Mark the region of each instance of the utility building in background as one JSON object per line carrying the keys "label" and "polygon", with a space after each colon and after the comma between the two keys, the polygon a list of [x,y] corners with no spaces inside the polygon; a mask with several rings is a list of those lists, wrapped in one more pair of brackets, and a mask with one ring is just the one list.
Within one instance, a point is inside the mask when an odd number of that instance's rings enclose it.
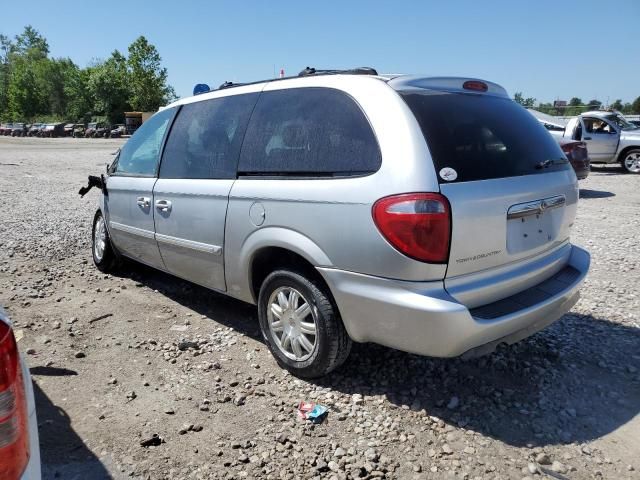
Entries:
{"label": "utility building in background", "polygon": [[126,133],[129,135],[133,134],[140,126],[145,121],[152,116],[156,112],[125,112],[125,123]]}

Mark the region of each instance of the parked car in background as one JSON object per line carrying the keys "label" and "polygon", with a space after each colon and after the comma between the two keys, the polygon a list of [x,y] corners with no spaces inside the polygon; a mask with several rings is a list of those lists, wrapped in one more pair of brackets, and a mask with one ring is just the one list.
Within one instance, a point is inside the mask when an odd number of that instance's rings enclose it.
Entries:
{"label": "parked car in background", "polygon": [[110,134],[110,127],[106,123],[102,122],[92,122],[87,125],[85,132],[85,137],[98,138],[107,138]]}
{"label": "parked car in background", "polygon": [[547,131],[552,135],[556,137],[562,137],[564,133],[565,127],[559,124],[552,123],[545,121],[541,122]]}
{"label": "parked car in background", "polygon": [[65,136],[64,124],[60,123],[56,124],[50,123],[52,124],[46,124],[41,131],[41,136],[48,138],[54,138],[61,137]]}
{"label": "parked car in background", "polygon": [[572,140],[563,138],[557,138],[558,141],[562,150],[565,154],[570,162],[579,181],[587,178],[590,172],[590,159],[589,159],[587,146],[585,142]]}
{"label": "parked car in background", "polygon": [[23,123],[14,123],[12,126],[10,135],[13,137],[19,137],[26,136],[27,130],[27,126]]}
{"label": "parked car in background", "polygon": [[41,473],[38,429],[32,383],[29,371],[19,351],[15,335],[5,311],[0,306],[0,480],[40,480]]}
{"label": "parked car in background", "polygon": [[119,258],[127,257],[258,306],[259,323],[264,341],[280,365],[300,377],[321,377],[339,366],[348,357],[352,341],[377,343],[408,352],[436,357],[475,356],[492,352],[498,345],[515,343],[556,321],[574,305],[590,264],[589,254],[569,241],[577,209],[576,177],[556,141],[497,84],[472,78],[427,78],[416,76],[380,76],[372,69],[324,72],[306,68],[299,77],[222,88],[172,103],[148,119],[125,144],[103,177],[91,177],[90,183],[103,189],[93,221],[92,250],[94,263],[102,272],[116,268]]}
{"label": "parked car in background", "polygon": [[27,134],[29,137],[40,136],[40,134],[43,127],[44,129],[45,124],[39,123],[35,123],[30,126],[30,127]]}
{"label": "parked car in background", "polygon": [[112,128],[110,132],[110,137],[113,138],[118,138],[126,134],[126,128],[124,124],[117,124],[112,126]]}
{"label": "parked car in background", "polygon": [[566,121],[557,117],[543,113],[531,108],[527,108],[527,111],[537,119],[547,130],[550,134],[556,138],[562,138],[563,136],[566,124]]}
{"label": "parked car in background", "polygon": [[535,117],[557,141],[570,162],[579,180],[587,178],[590,171],[590,162],[586,145],[584,142],[566,139],[564,136],[565,127],[561,120],[549,115],[530,109],[526,110]]}
{"label": "parked car in background", "polygon": [[10,134],[12,124],[6,123],[8,124],[0,124],[0,135],[2,136]]}
{"label": "parked car in background", "polygon": [[564,133],[564,138],[584,141],[587,146],[592,165],[597,163],[610,164],[619,163],[627,173],[640,174],[640,128],[627,120],[619,112],[605,111],[591,111],[582,114],[569,120]]}
{"label": "parked car in background", "polygon": [[68,123],[64,125],[64,135],[65,137],[69,137],[72,136],[73,131],[76,125],[77,124],[72,123]]}
{"label": "parked car in background", "polygon": [[72,132],[72,137],[77,138],[81,138],[85,137],[86,127],[84,124],[75,124],[75,125]]}
{"label": "parked car in background", "polygon": [[97,127],[94,134],[94,138],[109,138],[110,136],[111,130],[111,126],[110,125],[105,123],[100,123]]}
{"label": "parked car in background", "polygon": [[92,122],[88,123],[86,128],[84,132],[84,136],[87,138],[93,137],[96,130],[98,126],[98,122]]}

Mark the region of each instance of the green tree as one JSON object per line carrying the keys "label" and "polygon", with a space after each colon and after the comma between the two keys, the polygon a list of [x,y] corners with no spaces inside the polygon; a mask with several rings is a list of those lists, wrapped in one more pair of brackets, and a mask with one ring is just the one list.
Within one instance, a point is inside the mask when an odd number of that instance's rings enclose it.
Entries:
{"label": "green tree", "polygon": [[8,47],[8,72],[9,77],[7,89],[7,102],[8,116],[14,119],[30,120],[38,114],[49,114],[50,110],[48,105],[49,69],[50,60],[48,58],[49,47],[45,38],[31,26],[26,26],[23,33],[15,36],[15,41],[7,44],[6,37],[4,42]]}
{"label": "green tree", "polygon": [[70,99],[68,90],[64,87],[70,83],[71,79],[75,77],[76,73],[79,69],[69,58],[64,59],[54,59],[49,61],[46,67],[46,81],[42,87],[45,91],[48,101],[49,113],[61,117],[67,116],[68,112],[68,106]]}
{"label": "green tree", "polygon": [[88,87],[93,100],[93,109],[94,113],[102,113],[113,123],[121,122],[123,120],[125,111],[131,108],[129,101],[131,94],[129,74],[127,68],[127,59],[116,49],[108,60],[102,63],[98,63],[92,67],[89,77]]}
{"label": "green tree", "polygon": [[13,53],[23,56],[27,56],[34,60],[39,60],[47,58],[49,51],[49,45],[45,38],[36,30],[32,26],[28,25],[25,28],[22,34],[16,35]]}
{"label": "green tree", "polygon": [[555,108],[552,103],[540,103],[537,108],[538,111],[549,114],[555,114]]}
{"label": "green tree", "polygon": [[90,86],[90,80],[92,71],[92,67],[88,67],[84,69],[68,70],[64,86],[64,94],[67,100],[67,110],[66,115],[70,120],[77,121],[88,122],[94,107],[94,98]]}
{"label": "green tree", "polygon": [[167,83],[167,70],[161,66],[161,58],[156,48],[143,37],[136,39],[129,47],[129,59],[116,50],[106,61],[81,69],[68,58],[50,59],[48,41],[35,29],[29,25],[12,40],[7,36],[0,34],[0,120],[32,120],[40,116],[51,116],[63,119],[83,119],[94,113],[104,114],[112,122],[122,121],[126,110],[133,108],[145,111],[153,111],[175,98],[175,91]]}
{"label": "green tree", "polygon": [[515,101],[521,105],[526,108],[533,108],[535,105],[536,99],[531,97],[525,98],[523,96],[522,92],[516,92],[514,96],[514,101]]}
{"label": "green tree", "polygon": [[144,36],[139,36],[128,48],[129,56],[127,63],[129,68],[131,93],[130,102],[133,109],[141,111],[154,111],[175,98],[175,93],[172,87],[167,84],[167,69],[161,66],[161,58],[155,46],[150,43]]}
{"label": "green tree", "polygon": [[631,113],[636,114],[640,114],[640,97],[638,97],[632,102],[631,107]]}
{"label": "green tree", "polygon": [[0,34],[0,120],[9,120],[9,98],[8,93],[10,81],[10,53],[13,48],[13,44],[7,36]]}
{"label": "green tree", "polygon": [[595,99],[588,101],[588,107],[593,110],[598,110],[602,106],[602,102],[596,99]]}
{"label": "green tree", "polygon": [[577,106],[581,106],[583,102],[581,101],[583,100],[578,97],[573,97],[569,102],[569,106],[575,107]]}
{"label": "green tree", "polygon": [[38,114],[47,112],[46,96],[43,93],[40,87],[46,60],[41,60],[33,62],[24,57],[15,56],[11,63],[11,76],[8,91],[8,101],[9,113],[12,119],[30,120]]}
{"label": "green tree", "polygon": [[632,108],[631,103],[627,102],[625,103],[624,103],[621,110],[620,111],[624,114],[631,114],[632,112]]}
{"label": "green tree", "polygon": [[615,110],[622,111],[623,109],[623,104],[621,99],[617,99],[611,104],[611,108]]}

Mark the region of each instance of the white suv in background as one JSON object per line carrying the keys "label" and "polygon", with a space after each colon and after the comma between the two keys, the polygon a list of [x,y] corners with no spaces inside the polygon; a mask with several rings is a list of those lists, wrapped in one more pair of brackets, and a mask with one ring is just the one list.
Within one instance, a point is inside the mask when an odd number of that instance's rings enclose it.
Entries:
{"label": "white suv in background", "polygon": [[0,306],[0,480],[37,480],[41,478],[39,443],[34,397],[29,371],[18,350],[16,340],[9,320],[4,310]]}

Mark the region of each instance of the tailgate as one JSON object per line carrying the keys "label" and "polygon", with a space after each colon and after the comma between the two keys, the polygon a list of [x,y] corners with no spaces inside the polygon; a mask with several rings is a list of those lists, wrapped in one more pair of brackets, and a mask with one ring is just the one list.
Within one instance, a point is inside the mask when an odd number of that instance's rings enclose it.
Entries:
{"label": "tailgate", "polygon": [[452,215],[452,230],[449,263],[446,275],[447,279],[534,258],[567,242],[577,209],[578,192],[571,171],[544,174],[441,185],[441,191],[450,200]]}
{"label": "tailgate", "polygon": [[445,285],[452,295],[467,306],[495,301],[523,290],[555,274],[566,261],[566,254],[559,252],[568,241],[576,212],[578,193],[576,177],[566,157],[555,140],[537,120],[504,93],[494,92],[488,86],[485,92],[465,92],[466,84],[483,86],[483,82],[462,80],[457,91],[410,88],[399,92],[417,119],[430,151],[442,193],[449,200],[451,208],[451,242]]}

